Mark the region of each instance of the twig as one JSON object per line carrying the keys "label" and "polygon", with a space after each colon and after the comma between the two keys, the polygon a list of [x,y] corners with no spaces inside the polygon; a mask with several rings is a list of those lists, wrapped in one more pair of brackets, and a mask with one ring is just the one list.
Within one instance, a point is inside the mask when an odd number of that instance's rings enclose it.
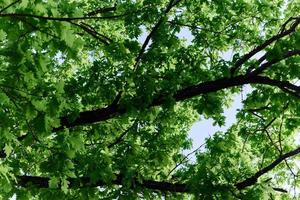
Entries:
{"label": "twig", "polygon": [[282,151],[281,135],[282,129],[284,118],[284,111],[281,119],[280,127],[279,128],[278,139],[281,151]]}
{"label": "twig", "polygon": [[254,112],[258,112],[264,110],[268,110],[272,107],[269,107],[270,104],[266,105],[268,106],[264,106],[257,108],[247,109],[244,111]]}
{"label": "twig", "polygon": [[173,171],[174,171],[181,165],[182,165],[185,160],[188,159],[189,156],[195,153],[201,149],[206,143],[207,142],[205,142],[196,149],[188,154],[183,158],[179,161],[180,162],[176,164],[175,167],[172,168],[168,174],[167,177],[169,177]]}
{"label": "twig", "polygon": [[288,193],[288,191],[284,189],[280,188],[273,187],[272,189],[278,192],[287,193]]}
{"label": "twig", "polygon": [[261,116],[256,113],[257,112],[249,111],[250,113],[262,120],[265,121],[265,119]]}
{"label": "twig", "polygon": [[[29,123],[27,119],[25,119],[27,118],[23,116],[25,120],[25,122],[34,139],[36,141],[40,142],[40,140],[36,137],[35,133]],[[2,90],[9,98],[10,100],[16,108],[16,109],[20,109],[21,110],[19,106],[15,100],[14,100],[12,96],[10,97],[8,93],[4,90]],[[27,134],[25,135],[20,136],[17,138],[19,142],[20,140],[21,142],[20,138],[25,137],[27,137]]]}
{"label": "twig", "polygon": [[106,45],[109,45],[109,42],[107,40],[103,39],[103,35],[99,33],[93,29],[91,29],[93,28],[86,25],[88,24],[81,24],[83,23],[78,24],[71,21],[68,22],[70,23],[81,28],[83,30],[92,36],[96,39],[100,41]]}
{"label": "twig", "polygon": [[114,142],[110,143],[108,146],[109,149],[113,147],[123,141],[123,139],[128,132],[135,126],[137,125],[138,119],[135,119],[135,120],[131,126],[124,131],[121,135],[116,138]]}
{"label": "twig", "polygon": [[26,94],[27,95],[34,96],[40,98],[44,98],[44,96],[40,96],[32,93],[30,93],[26,91],[21,89],[15,88],[11,86],[3,84],[0,84],[0,88],[5,88],[9,90],[17,91],[17,92]]}
{"label": "twig", "polygon": [[98,35],[106,39],[107,41],[112,42],[113,42],[113,40],[106,36],[96,31],[95,28],[90,25],[83,22],[81,22],[79,23],[87,27],[91,30],[93,31]]}
{"label": "twig", "polygon": [[116,6],[111,7],[101,8],[95,10],[88,13],[87,16],[91,16],[95,15],[109,12],[116,11]]}

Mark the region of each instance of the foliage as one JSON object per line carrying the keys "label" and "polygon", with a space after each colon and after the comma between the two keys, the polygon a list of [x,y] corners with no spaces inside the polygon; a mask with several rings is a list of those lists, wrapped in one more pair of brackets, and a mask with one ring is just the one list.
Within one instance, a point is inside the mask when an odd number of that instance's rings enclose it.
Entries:
{"label": "foliage", "polygon": [[[0,5],[0,120],[0,146],[2,150],[0,157],[0,196],[5,200],[15,195],[19,199],[264,199],[291,199],[299,196],[299,162],[296,155],[300,153],[298,137],[300,124],[300,89],[299,85],[300,69],[300,4],[299,0],[200,0],[196,1],[180,0],[117,0],[113,1],[79,0],[60,1],[48,0],[1,0]],[[196,162],[190,161],[182,152],[191,148],[192,142],[187,135],[191,125],[200,118],[213,118],[215,125],[224,126],[225,118],[223,109],[230,106],[235,95],[241,93],[247,84],[252,85],[243,101],[243,108],[237,113],[237,121],[228,131],[215,133],[213,137],[206,140],[205,149],[196,151]],[[229,52],[233,52],[230,59],[223,57]]]}

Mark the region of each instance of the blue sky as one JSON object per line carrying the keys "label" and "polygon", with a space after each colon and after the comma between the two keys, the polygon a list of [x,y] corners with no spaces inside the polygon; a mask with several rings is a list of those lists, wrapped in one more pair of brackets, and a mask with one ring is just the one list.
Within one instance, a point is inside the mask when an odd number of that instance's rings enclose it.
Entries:
{"label": "blue sky", "polygon": [[[232,124],[236,122],[236,117],[235,117],[238,110],[242,108],[242,94],[238,94],[234,96],[233,101],[231,107],[227,108],[224,109],[224,113],[223,113],[226,118],[225,125],[221,127],[217,126],[213,126],[213,120],[211,119],[204,119],[202,116],[202,119],[195,123],[191,128],[189,132],[189,136],[193,141],[193,147],[190,151],[185,151],[184,154],[188,154],[188,153],[193,151],[203,144],[205,142],[205,138],[208,138],[218,131],[226,131]],[[243,92],[243,96],[245,97],[246,92]]]}

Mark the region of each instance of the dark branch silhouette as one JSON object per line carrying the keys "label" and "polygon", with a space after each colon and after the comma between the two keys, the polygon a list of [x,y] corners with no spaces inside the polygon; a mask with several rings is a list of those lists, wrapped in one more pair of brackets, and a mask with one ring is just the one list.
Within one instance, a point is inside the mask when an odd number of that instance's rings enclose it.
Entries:
{"label": "dark branch silhouette", "polygon": [[[193,193],[188,184],[184,183],[174,183],[162,181],[146,180],[139,181],[135,179],[131,181],[136,184],[131,186],[131,189],[134,189],[136,186],[148,189],[161,191],[162,192],[168,192],[189,193]],[[283,154],[270,164],[258,171],[252,176],[242,181],[235,184],[235,186],[238,190],[242,190],[250,186],[255,185],[260,177],[273,169],[286,159],[296,155],[300,153],[300,146],[294,150]],[[17,176],[17,185],[24,187],[31,187],[33,186],[37,188],[49,188],[49,182],[50,178],[46,177],[32,176]],[[69,184],[69,188],[75,188],[94,187],[105,186],[108,184],[101,180],[93,183],[89,177],[81,177],[79,178],[68,178]],[[115,185],[122,185],[123,183],[124,176],[120,174],[115,174],[116,178],[110,182]],[[285,192],[285,190],[278,188],[272,188],[276,191]]]}
{"label": "dark branch silhouette", "polygon": [[[224,89],[247,84],[260,84],[278,87],[284,91],[289,93],[299,98],[300,90],[300,86],[293,85],[287,81],[280,81],[271,79],[267,77],[259,76],[249,76],[241,75],[236,77],[228,78],[222,78],[217,80],[204,82],[197,85],[194,85],[177,91],[173,96],[174,100],[178,102],[195,97],[201,95],[213,92],[216,92]],[[61,118],[61,126],[57,128],[53,129],[53,131],[57,131],[61,130],[65,128],[69,128],[74,127],[80,125],[85,125],[107,120],[119,115],[126,113],[126,109],[121,107],[120,104],[113,104],[115,105],[110,105],[104,108],[89,111],[85,111],[81,112],[77,118],[73,121],[69,121],[70,117],[66,116]],[[152,102],[149,107],[159,106],[163,104],[165,100],[167,95],[158,95]]]}
{"label": "dark branch silhouette", "polygon": [[[153,190],[158,190],[164,192],[189,192],[190,190],[188,189],[186,184],[174,183],[165,182],[161,181],[143,180],[144,181],[140,182],[136,179],[131,181],[135,183],[135,184],[131,186],[132,190],[135,187],[140,187]],[[19,186],[24,187],[28,187],[33,186],[39,188],[49,188],[49,182],[50,178],[45,177],[33,176],[18,176],[17,178],[18,184]],[[108,184],[101,180],[99,180],[94,183],[92,182],[90,178],[86,177],[82,177],[80,178],[69,178],[67,179],[69,183],[69,188],[75,188],[94,187],[105,186]],[[116,175],[116,179],[111,182],[111,184],[118,185],[122,185],[124,177],[121,175]]]}
{"label": "dark branch silhouette", "polygon": [[20,18],[33,18],[42,20],[59,21],[67,22],[80,20],[84,20],[109,19],[114,19],[126,16],[127,14],[114,15],[108,16],[90,16],[72,17],[60,17],[42,16],[33,14],[25,13],[0,13],[0,17]]}

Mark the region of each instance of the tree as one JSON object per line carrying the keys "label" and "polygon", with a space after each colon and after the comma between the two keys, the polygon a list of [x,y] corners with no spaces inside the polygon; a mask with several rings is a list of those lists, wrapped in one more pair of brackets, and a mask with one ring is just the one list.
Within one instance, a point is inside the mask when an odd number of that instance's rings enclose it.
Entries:
{"label": "tree", "polygon": [[[18,199],[173,199],[291,199],[299,193],[298,171],[300,149],[298,140],[300,121],[300,88],[299,84],[300,70],[300,42],[299,17],[300,4],[299,0],[235,0],[208,1],[174,0],[107,1],[85,0],[59,1],[49,0],[3,0],[0,4],[0,58],[1,62],[0,85],[0,134],[1,158],[0,173],[1,195],[5,200],[15,194]],[[237,113],[237,122],[225,132],[218,132],[206,141],[204,150],[195,151],[196,162],[192,162],[181,151],[191,148],[192,142],[187,135],[191,125],[200,118],[213,118],[215,125],[224,126],[223,109],[230,106],[234,96],[242,92],[246,84],[252,87],[243,100],[243,108]],[[181,31],[190,32],[188,40],[180,36]],[[223,58],[226,52],[232,52],[232,59]]]}

